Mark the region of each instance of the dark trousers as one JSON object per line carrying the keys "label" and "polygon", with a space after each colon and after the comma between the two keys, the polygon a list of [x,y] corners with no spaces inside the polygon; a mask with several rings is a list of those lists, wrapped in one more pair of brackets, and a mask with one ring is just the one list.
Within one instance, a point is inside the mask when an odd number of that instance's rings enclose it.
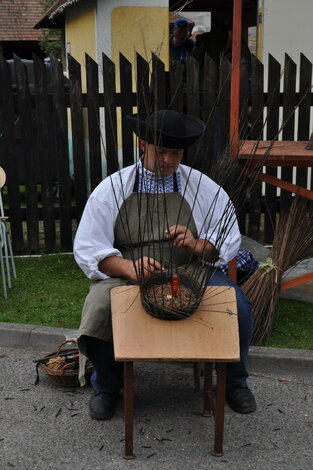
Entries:
{"label": "dark trousers", "polygon": [[[252,314],[250,304],[241,289],[219,270],[217,269],[212,276],[208,285],[221,286],[230,286],[235,288],[236,292],[239,330],[240,344],[240,361],[235,363],[228,363],[227,368],[227,388],[238,387],[242,388],[246,387],[246,380],[248,376],[248,372],[246,366],[249,347],[252,338],[253,324]],[[106,392],[118,391],[123,387],[123,363],[114,361],[114,352],[112,343],[102,341],[96,338],[86,337],[87,345],[87,354],[94,365],[95,369],[91,379],[92,386],[97,391],[108,391]]]}

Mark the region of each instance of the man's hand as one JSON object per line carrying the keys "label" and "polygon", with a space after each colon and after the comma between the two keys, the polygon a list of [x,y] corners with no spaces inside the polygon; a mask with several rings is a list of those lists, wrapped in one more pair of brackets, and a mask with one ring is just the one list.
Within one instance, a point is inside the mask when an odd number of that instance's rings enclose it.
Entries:
{"label": "man's hand", "polygon": [[168,238],[173,238],[173,245],[176,247],[183,247],[189,252],[194,252],[196,245],[198,240],[194,237],[190,229],[185,226],[179,225],[173,225],[167,230],[167,234]]}
{"label": "man's hand", "polygon": [[155,259],[144,256],[144,257],[140,258],[134,262],[132,262],[132,265],[133,269],[129,277],[133,280],[138,280],[138,278],[147,277],[149,277],[157,272],[157,271],[161,271],[163,269],[161,264],[157,261]]}
{"label": "man's hand", "polygon": [[161,264],[157,261],[152,258],[145,256],[134,261],[115,256],[111,256],[101,260],[98,266],[99,270],[104,273],[111,277],[124,277],[136,281],[140,278],[145,277],[149,277],[157,272],[163,269]]}
{"label": "man's hand", "polygon": [[188,252],[201,257],[205,259],[210,259],[210,261],[214,261],[218,260],[218,252],[214,246],[205,239],[198,239],[194,237],[190,229],[185,226],[179,225],[174,225],[168,228],[167,233],[168,238],[173,238],[173,245],[176,247],[181,247],[185,248]]}

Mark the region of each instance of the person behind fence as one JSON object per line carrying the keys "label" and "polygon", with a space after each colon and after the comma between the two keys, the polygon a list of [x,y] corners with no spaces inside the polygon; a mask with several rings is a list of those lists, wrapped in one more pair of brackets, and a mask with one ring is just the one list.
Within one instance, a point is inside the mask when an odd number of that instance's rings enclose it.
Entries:
{"label": "person behind fence", "polygon": [[[139,138],[139,145],[142,155],[135,164],[124,168],[103,180],[90,195],[83,213],[74,242],[74,255],[77,263],[91,281],[90,288],[84,304],[78,338],[79,349],[82,357],[88,356],[95,366],[91,381],[94,391],[89,403],[89,414],[93,419],[106,420],[114,415],[123,384],[122,363],[115,361],[112,334],[110,299],[110,291],[113,287],[136,283],[139,266],[147,278],[163,268],[157,254],[153,259],[141,251],[142,257],[137,259],[129,254],[138,248],[138,238],[125,239],[125,224],[138,220],[138,211],[146,208],[138,209],[138,192],[149,193],[149,198],[142,198],[141,205],[150,201],[150,211],[153,206],[151,199],[161,193],[167,193],[166,215],[163,206],[158,204],[156,220],[168,220],[167,243],[169,238],[175,248],[180,247],[180,258],[172,260],[179,265],[184,265],[192,253],[199,259],[208,259],[214,255],[216,261],[209,284],[219,286],[233,286],[236,291],[240,341],[240,362],[227,364],[226,400],[233,410],[240,413],[250,413],[256,410],[255,399],[247,384],[247,359],[253,325],[250,303],[237,285],[230,281],[220,268],[237,254],[240,243],[240,234],[234,211],[229,219],[224,242],[215,249],[216,235],[213,228],[220,224],[221,216],[226,207],[233,207],[226,192],[206,175],[181,163],[185,149],[195,142],[203,134],[204,124],[200,119],[170,110],[161,110],[149,115],[128,115],[128,123]],[[157,244],[162,242],[164,235],[160,234],[161,240],[142,239],[142,244],[146,250],[157,249]],[[207,217],[213,202],[214,213]],[[151,227],[159,234],[158,227]]]}
{"label": "person behind fence", "polygon": [[191,35],[191,39],[196,43],[198,37],[206,32],[206,28],[202,25],[196,25],[192,28]]}
{"label": "person behind fence", "polygon": [[187,57],[187,53],[191,53],[193,48],[194,44],[193,40],[189,36],[189,25],[188,21],[183,18],[175,20],[173,27],[173,33],[169,37],[169,48],[171,60],[177,60],[185,64]]}

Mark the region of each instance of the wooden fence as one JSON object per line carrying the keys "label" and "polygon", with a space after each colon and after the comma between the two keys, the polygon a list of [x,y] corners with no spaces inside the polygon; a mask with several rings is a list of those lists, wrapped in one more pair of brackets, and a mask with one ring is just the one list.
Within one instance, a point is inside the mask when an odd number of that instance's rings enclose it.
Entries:
{"label": "wooden fence", "polygon": [[[209,174],[214,162],[214,154],[223,151],[229,143],[230,87],[231,65],[225,60],[218,69],[214,61],[207,56],[203,83],[199,83],[199,65],[192,57],[188,57],[186,67],[175,62],[168,73],[159,58],[153,55],[150,64],[137,54],[135,71],[127,59],[120,54],[119,69],[120,82],[116,88],[117,66],[103,54],[101,75],[97,63],[86,54],[86,92],[82,93],[82,66],[69,54],[68,59],[69,79],[64,77],[61,63],[52,58],[49,68],[34,55],[34,83],[30,83],[26,67],[20,59],[14,58],[14,69],[4,60],[0,58],[0,164],[7,173],[7,184],[4,193],[6,212],[9,217],[14,251],[18,253],[46,251],[72,251],[73,236],[89,194],[106,175],[134,162],[135,151],[132,131],[127,127],[126,116],[136,110],[146,112],[167,107],[199,117],[207,122],[202,148],[196,159],[193,147],[186,154],[185,161]],[[256,58],[252,59],[251,69],[244,63],[241,67],[241,96],[240,131],[242,139],[261,139],[308,140],[311,128],[310,117],[312,102],[312,63],[302,54],[299,75],[299,91],[296,91],[297,65],[286,55],[284,68],[270,55],[267,80],[268,92],[264,92],[263,66]],[[259,184],[252,194],[247,193],[247,201],[239,216],[242,233],[262,242],[272,241],[276,215],[281,205],[288,206],[290,196],[285,194],[278,198],[274,187],[266,186],[264,195]],[[297,169],[296,182],[306,185],[307,169]],[[284,178],[291,181],[292,169],[284,169]],[[277,172],[275,168],[267,171],[276,176]]]}

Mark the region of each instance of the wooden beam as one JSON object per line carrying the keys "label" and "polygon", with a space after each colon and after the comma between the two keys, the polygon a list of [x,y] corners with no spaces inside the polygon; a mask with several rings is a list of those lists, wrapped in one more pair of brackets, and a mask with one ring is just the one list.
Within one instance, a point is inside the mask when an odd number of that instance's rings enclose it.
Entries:
{"label": "wooden beam", "polygon": [[242,23],[242,0],[234,0],[233,13],[232,43],[232,61],[231,84],[230,111],[230,138],[231,152],[234,157],[238,156],[239,146],[239,117],[240,95],[240,69],[241,47]]}
{"label": "wooden beam", "polygon": [[301,285],[308,282],[313,281],[313,272],[310,272],[292,279],[288,280],[282,282],[280,286],[280,291],[283,291],[296,286]]}

